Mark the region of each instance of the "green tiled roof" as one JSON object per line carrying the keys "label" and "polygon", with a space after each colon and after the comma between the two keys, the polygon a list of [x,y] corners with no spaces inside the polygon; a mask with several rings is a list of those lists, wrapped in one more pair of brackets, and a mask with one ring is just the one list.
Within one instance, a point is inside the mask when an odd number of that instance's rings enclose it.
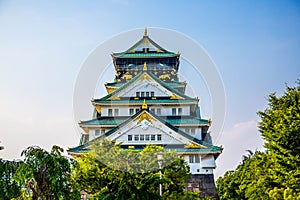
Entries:
{"label": "green tiled roof", "polygon": [[[86,121],[82,121],[81,124],[88,125],[116,125],[120,124],[126,120],[128,118],[119,118],[116,117],[112,118],[103,118],[90,120]],[[204,119],[193,118],[179,119],[170,119],[168,118],[166,119],[162,117],[165,121],[173,125],[184,124],[196,124],[194,125],[207,124],[208,122],[208,120]]]}
{"label": "green tiled roof", "polygon": [[[201,145],[204,145],[208,147],[211,147],[212,145],[207,143],[207,142],[200,140],[188,134],[176,127],[171,124],[162,118],[158,116],[153,113],[146,110],[141,110],[135,114],[132,116],[131,116],[125,120],[120,124],[119,124],[111,129],[103,135],[99,137],[94,139],[95,140],[99,139],[101,137],[106,137],[112,134],[119,128],[125,125],[126,123],[135,118],[143,112],[147,112],[162,123],[164,124],[174,131],[178,133],[184,137],[188,139]],[[84,145],[84,146],[88,146],[93,140],[85,144]]]}
{"label": "green tiled roof", "polygon": [[[205,153],[214,152],[218,153],[223,150],[223,148],[215,146],[210,147],[212,148],[172,148],[164,148],[165,153],[166,152],[173,151],[180,153],[190,153],[201,152]],[[90,150],[81,146],[77,146],[79,147],[71,148],[67,151],[69,152],[74,153],[85,153],[90,152]]]}
{"label": "green tiled roof", "polygon": [[167,149],[163,149],[166,151],[171,151],[169,150],[173,151],[172,150],[177,152],[181,152],[179,153],[184,152],[212,152],[216,151],[214,152],[222,151],[223,149],[223,148],[215,146],[213,146],[209,148],[183,148]]}
{"label": "green tiled roof", "polygon": [[154,53],[118,53],[114,54],[114,56],[122,58],[137,58],[144,57],[142,58],[155,57],[172,57],[177,56],[176,54],[172,52],[162,53],[156,53],[152,52]]}
{"label": "green tiled roof", "polygon": [[[197,103],[197,99],[160,99],[156,98],[158,99],[146,99],[147,103],[147,104],[151,104],[160,103],[160,104],[165,103],[195,103],[193,102]],[[107,104],[116,104],[131,103],[135,103],[142,104],[144,100],[145,99],[133,100],[135,99],[121,100],[116,100],[94,99],[95,104],[96,103]]]}
{"label": "green tiled roof", "polygon": [[[175,81],[171,82],[165,82],[165,84],[169,86],[174,88],[179,87],[183,87],[187,84],[184,82],[180,82]],[[106,85],[110,86],[119,87],[125,84],[126,83],[112,82],[110,83],[106,83]]]}

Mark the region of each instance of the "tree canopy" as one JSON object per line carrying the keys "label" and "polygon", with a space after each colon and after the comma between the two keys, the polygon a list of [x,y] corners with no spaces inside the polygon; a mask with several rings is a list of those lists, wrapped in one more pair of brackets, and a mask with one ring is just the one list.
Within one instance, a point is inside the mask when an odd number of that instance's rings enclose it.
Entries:
{"label": "tree canopy", "polygon": [[[119,145],[107,140],[102,140],[95,143],[91,148],[91,152],[84,154],[77,159],[78,163],[74,169],[73,178],[77,182],[80,189],[85,191],[95,199],[170,199],[176,199],[176,197],[183,197],[186,193],[184,189],[187,181],[190,175],[187,163],[174,152],[170,152],[164,153],[162,163],[163,168],[159,168],[157,153],[162,153],[162,149],[151,145],[148,146],[142,150],[138,151],[122,149]],[[162,184],[163,192],[163,196],[160,198],[159,191],[159,185]],[[162,175],[160,178],[160,170]]]}
{"label": "tree canopy", "polygon": [[69,199],[78,199],[80,196],[76,189],[72,187],[71,176],[71,167],[70,160],[62,155],[63,149],[59,147],[54,145],[50,153],[43,149],[39,147],[35,146],[29,147],[22,152],[25,157],[24,161],[20,165],[14,175],[13,179],[20,185],[22,190],[22,195],[18,198],[25,199],[30,199],[35,200],[40,199],[44,200]]}
{"label": "tree canopy", "polygon": [[244,157],[243,162],[234,170],[226,172],[225,175],[217,180],[217,189],[221,199],[282,199],[286,200],[295,199],[300,199],[300,137],[300,83],[298,81],[295,87],[286,86],[286,92],[282,95],[277,97],[275,93],[268,95],[268,107],[263,111],[257,112],[261,119],[258,126],[260,132],[265,141],[264,145],[266,152],[256,152]]}

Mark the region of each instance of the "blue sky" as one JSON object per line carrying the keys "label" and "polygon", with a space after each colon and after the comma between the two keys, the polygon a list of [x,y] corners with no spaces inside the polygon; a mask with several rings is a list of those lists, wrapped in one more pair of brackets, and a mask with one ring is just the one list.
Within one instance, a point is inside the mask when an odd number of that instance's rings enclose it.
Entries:
{"label": "blue sky", "polygon": [[267,103],[265,97],[272,92],[282,93],[285,87],[284,82],[293,85],[295,80],[300,77],[300,64],[299,60],[300,44],[300,1],[149,1],[111,0],[109,1],[0,1],[0,87],[1,91],[0,110],[0,121],[2,129],[0,133],[1,144],[5,146],[5,150],[0,152],[0,156],[9,159],[18,158],[22,149],[30,145],[37,145],[49,149],[54,143],[68,148],[77,145],[79,138],[73,118],[72,102],[74,86],[77,75],[83,62],[97,46],[112,36],[131,29],[147,27],[156,27],[172,29],[188,35],[203,46],[217,66],[225,86],[227,101],[227,110],[224,128],[219,144],[225,147],[223,155],[219,156],[216,176],[223,174],[223,172],[236,166],[247,149],[262,149],[262,142],[256,127],[258,119],[256,112],[265,108]]}

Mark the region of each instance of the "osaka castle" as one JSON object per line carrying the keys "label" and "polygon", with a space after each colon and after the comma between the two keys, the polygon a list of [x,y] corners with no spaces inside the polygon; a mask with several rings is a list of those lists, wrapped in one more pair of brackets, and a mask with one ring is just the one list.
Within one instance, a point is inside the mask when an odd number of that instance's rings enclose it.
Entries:
{"label": "osaka castle", "polygon": [[180,53],[169,51],[165,49],[153,41],[147,34],[147,29],[145,29],[143,37],[131,47],[125,51],[111,54],[113,63],[115,70],[115,76],[114,81],[105,84],[107,95],[101,98],[93,98],[91,102],[94,108],[94,112],[91,119],[86,121],[80,121],[79,125],[83,130],[82,136],[79,146],[68,149],[69,154],[75,156],[84,152],[87,152],[93,141],[105,138],[121,143],[121,147],[125,149],[132,149],[137,150],[142,149],[148,144],[157,145],[163,147],[167,151],[174,151],[181,155],[189,165],[192,176],[186,185],[186,189],[190,191],[201,191],[209,195],[216,195],[213,175],[213,171],[216,167],[215,161],[222,152],[222,148],[213,145],[211,137],[208,130],[211,124],[210,120],[201,118],[201,114],[200,110],[198,97],[193,97],[189,96],[185,93],[187,82],[179,79]]}

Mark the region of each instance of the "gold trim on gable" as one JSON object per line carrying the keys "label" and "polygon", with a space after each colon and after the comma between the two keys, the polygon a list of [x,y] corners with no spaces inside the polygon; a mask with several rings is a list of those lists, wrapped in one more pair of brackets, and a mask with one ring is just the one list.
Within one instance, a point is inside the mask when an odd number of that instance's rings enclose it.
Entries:
{"label": "gold trim on gable", "polygon": [[177,95],[173,93],[170,97],[170,99],[179,99]]}
{"label": "gold trim on gable", "polygon": [[117,95],[111,97],[107,100],[120,100],[120,97]]}
{"label": "gold trim on gable", "polygon": [[101,106],[99,105],[95,105],[95,110],[96,108],[97,113],[101,114]]}
{"label": "gold trim on gable", "polygon": [[187,144],[183,147],[186,148],[203,148],[201,146],[193,142],[191,142]]}
{"label": "gold trim on gable", "polygon": [[151,122],[155,120],[146,112],[142,113],[136,120],[133,121],[137,121],[137,125],[138,124],[145,119],[151,123],[153,123]]}
{"label": "gold trim on gable", "polygon": [[146,80],[150,82],[151,80],[152,79],[148,76],[150,75],[145,74],[141,77],[140,81]]}

